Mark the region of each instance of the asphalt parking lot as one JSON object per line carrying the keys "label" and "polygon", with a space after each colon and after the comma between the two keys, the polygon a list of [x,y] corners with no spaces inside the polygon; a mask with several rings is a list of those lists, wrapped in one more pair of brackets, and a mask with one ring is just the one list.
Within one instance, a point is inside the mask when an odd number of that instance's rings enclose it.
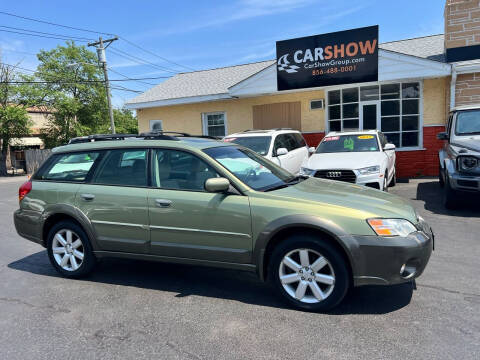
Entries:
{"label": "asphalt parking lot", "polygon": [[12,213],[18,207],[17,191],[24,178],[0,178],[0,358],[5,359],[117,359],[121,358],[190,359],[388,359],[480,359],[480,208],[475,201],[465,205],[463,210],[447,212],[441,204],[441,192],[436,179],[411,180],[398,185],[390,191],[410,200],[436,232],[435,251],[425,272],[417,281],[417,291],[409,284],[391,287],[366,287],[353,290],[341,306],[329,314],[307,313],[286,308],[269,287],[257,280],[254,274],[235,271],[124,260],[106,260],[99,264],[91,278],[73,281],[59,277],[50,265],[44,248],[19,237],[13,228]]}

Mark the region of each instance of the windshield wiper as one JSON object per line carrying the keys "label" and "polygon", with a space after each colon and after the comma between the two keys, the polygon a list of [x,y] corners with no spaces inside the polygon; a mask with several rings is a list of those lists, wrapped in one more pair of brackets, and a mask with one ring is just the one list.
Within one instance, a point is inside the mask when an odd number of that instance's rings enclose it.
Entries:
{"label": "windshield wiper", "polygon": [[280,189],[285,188],[290,186],[295,185],[302,181],[307,179],[308,178],[307,176],[299,175],[300,176],[295,176],[290,179],[283,184],[281,184],[265,189],[264,192],[266,192]]}
{"label": "windshield wiper", "polygon": [[307,179],[308,177],[304,175],[298,175],[293,177],[287,181],[286,182],[287,184],[298,183],[303,180]]}
{"label": "windshield wiper", "polygon": [[476,135],[480,134],[480,131],[475,131],[473,132],[465,132],[459,133],[457,134],[461,136],[464,135]]}
{"label": "windshield wiper", "polygon": [[289,186],[293,184],[284,183],[284,184],[279,185],[268,188],[264,190],[264,192],[268,192],[270,191],[277,190],[288,187]]}

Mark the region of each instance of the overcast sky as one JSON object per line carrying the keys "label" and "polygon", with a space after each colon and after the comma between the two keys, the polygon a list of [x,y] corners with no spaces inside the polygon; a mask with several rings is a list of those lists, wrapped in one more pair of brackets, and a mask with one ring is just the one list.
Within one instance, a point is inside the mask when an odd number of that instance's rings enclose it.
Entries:
{"label": "overcast sky", "polygon": [[[113,70],[130,77],[153,77],[170,75],[176,71],[185,71],[189,68],[204,69],[271,59],[275,58],[275,41],[291,38],[378,24],[380,28],[380,42],[384,42],[428,35],[443,33],[443,22],[444,0],[406,0],[402,1],[384,0],[293,0],[163,1],[126,1],[122,0],[110,1],[29,1],[3,1],[0,11],[75,27],[116,34],[184,67],[166,62],[155,56],[141,51],[122,40],[116,42],[112,47],[154,64],[140,64],[132,58],[127,58],[120,53],[107,52],[108,63]],[[10,64],[21,62],[21,67],[34,70],[37,63],[35,55],[40,49],[52,49],[63,40],[27,36],[5,31],[18,31],[24,29],[78,37],[95,38],[97,34],[56,27],[0,14],[0,45],[3,61]],[[135,90],[145,90],[162,80],[149,80],[145,82],[122,82],[122,86]],[[128,99],[134,97],[136,93],[114,90],[114,104],[119,107]],[[121,76],[112,72],[109,77],[121,80]]]}

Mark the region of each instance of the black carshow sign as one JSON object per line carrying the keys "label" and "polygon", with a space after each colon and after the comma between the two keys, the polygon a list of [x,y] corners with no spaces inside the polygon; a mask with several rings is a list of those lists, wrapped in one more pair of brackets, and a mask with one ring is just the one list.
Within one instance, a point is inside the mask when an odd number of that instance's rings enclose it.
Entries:
{"label": "black carshow sign", "polygon": [[378,81],[378,25],[367,27],[288,40],[279,41],[276,43],[277,61],[277,90],[286,90],[352,83]]}

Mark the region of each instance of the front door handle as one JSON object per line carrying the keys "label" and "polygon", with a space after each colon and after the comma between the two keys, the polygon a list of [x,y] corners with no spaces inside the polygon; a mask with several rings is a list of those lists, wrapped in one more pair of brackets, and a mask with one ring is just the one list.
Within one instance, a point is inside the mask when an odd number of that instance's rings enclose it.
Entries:
{"label": "front door handle", "polygon": [[158,207],[166,208],[171,206],[172,202],[171,200],[163,199],[156,199],[155,202]]}
{"label": "front door handle", "polygon": [[91,194],[81,194],[80,196],[83,200],[88,201],[92,201],[95,197],[95,195]]}

